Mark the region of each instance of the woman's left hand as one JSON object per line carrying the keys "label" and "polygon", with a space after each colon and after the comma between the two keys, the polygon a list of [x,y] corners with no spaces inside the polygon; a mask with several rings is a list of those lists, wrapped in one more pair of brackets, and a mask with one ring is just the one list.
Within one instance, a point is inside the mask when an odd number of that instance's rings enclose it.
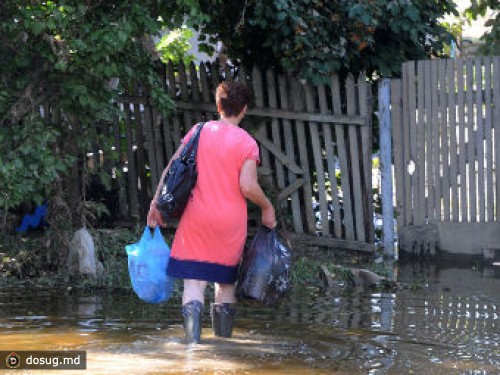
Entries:
{"label": "woman's left hand", "polygon": [[262,210],[262,224],[271,229],[275,228],[277,224],[276,222],[275,211],[272,205],[271,205],[265,209]]}
{"label": "woman's left hand", "polygon": [[149,211],[147,217],[147,225],[152,228],[156,227],[157,226],[166,227],[161,214],[157,208],[155,202],[151,202]]}

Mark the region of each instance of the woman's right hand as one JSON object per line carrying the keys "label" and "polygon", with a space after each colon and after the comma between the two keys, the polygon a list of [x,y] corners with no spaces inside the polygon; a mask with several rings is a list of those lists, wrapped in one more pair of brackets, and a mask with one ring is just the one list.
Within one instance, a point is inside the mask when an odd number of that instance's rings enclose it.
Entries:
{"label": "woman's right hand", "polygon": [[277,224],[276,221],[275,211],[273,206],[269,204],[269,206],[262,210],[262,224],[271,229],[275,228]]}
{"label": "woman's right hand", "polygon": [[150,205],[149,211],[147,217],[147,225],[152,228],[154,228],[157,226],[166,227],[165,223],[163,221],[162,215],[156,207],[156,202],[152,201]]}

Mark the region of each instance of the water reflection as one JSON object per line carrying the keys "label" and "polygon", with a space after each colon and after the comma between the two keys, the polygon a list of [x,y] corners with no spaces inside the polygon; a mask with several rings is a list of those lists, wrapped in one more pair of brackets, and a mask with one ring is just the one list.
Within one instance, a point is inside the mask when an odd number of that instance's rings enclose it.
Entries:
{"label": "water reflection", "polygon": [[339,294],[317,288],[296,292],[278,309],[239,307],[234,338],[228,341],[214,337],[211,332],[208,311],[205,317],[203,335],[204,343],[188,351],[183,343],[178,301],[156,306],[144,304],[131,295],[104,294],[87,296],[46,292],[0,291],[0,350],[54,350],[71,349],[88,350],[88,368],[84,374],[207,373],[290,374],[500,374],[500,360],[499,306],[500,276],[496,269],[454,265],[420,264],[414,262],[400,265],[396,271],[401,285],[395,293],[373,293],[357,290]]}

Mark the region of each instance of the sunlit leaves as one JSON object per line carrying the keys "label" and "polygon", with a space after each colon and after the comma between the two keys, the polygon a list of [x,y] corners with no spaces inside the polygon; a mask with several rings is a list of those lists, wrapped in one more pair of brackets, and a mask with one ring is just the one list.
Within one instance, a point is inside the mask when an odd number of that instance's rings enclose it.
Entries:
{"label": "sunlit leaves", "polygon": [[161,55],[161,60],[165,63],[172,61],[175,65],[181,61],[187,65],[194,60],[194,55],[187,53],[191,47],[189,40],[194,34],[192,30],[186,27],[181,28],[178,28],[165,33],[164,35],[156,45],[156,48]]}

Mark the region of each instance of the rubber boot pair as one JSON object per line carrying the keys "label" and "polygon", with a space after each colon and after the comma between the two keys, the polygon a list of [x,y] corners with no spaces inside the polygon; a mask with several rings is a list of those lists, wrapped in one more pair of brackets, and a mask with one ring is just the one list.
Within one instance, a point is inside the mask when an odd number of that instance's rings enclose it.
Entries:
{"label": "rubber boot pair", "polygon": [[226,338],[230,338],[232,334],[234,319],[235,309],[235,305],[231,303],[223,303],[219,304],[213,303],[211,306],[211,312],[212,326],[215,336]]}
{"label": "rubber boot pair", "polygon": [[[184,328],[186,344],[200,343],[201,339],[201,331],[202,319],[203,305],[200,301],[194,300],[187,303],[182,306],[182,313],[184,320]],[[211,314],[213,331],[215,336],[230,338],[232,334],[235,310],[234,304],[228,303],[217,304],[213,303],[211,306]]]}

